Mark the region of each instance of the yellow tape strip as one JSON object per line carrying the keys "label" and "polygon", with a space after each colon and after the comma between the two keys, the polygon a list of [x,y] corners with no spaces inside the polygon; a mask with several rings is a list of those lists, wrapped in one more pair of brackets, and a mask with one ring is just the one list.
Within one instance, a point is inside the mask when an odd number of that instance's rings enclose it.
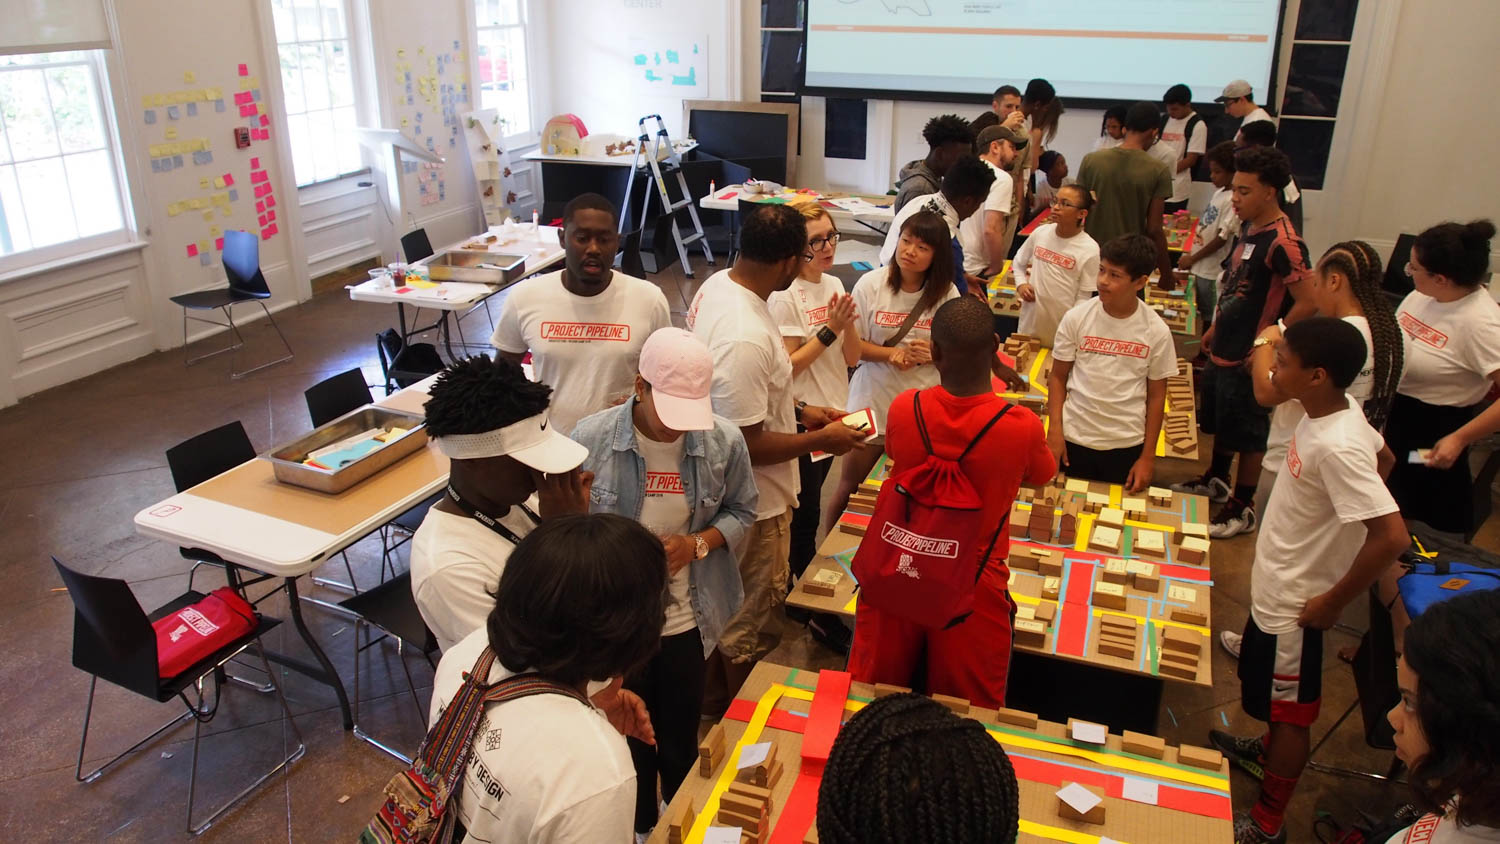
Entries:
{"label": "yellow tape strip", "polygon": [[1115,484],[1111,484],[1109,487],[1110,506],[1117,508],[1121,505],[1123,494],[1123,489],[1121,485]]}
{"label": "yellow tape strip", "polygon": [[[1164,617],[1149,619],[1159,626],[1170,626],[1198,632],[1206,636],[1212,637],[1211,631],[1206,627],[1177,622]],[[1134,620],[1143,625],[1147,619],[1136,615],[1114,611],[1106,611],[1093,606],[1092,613],[1096,618],[1108,614],[1121,615]]]}
{"label": "yellow tape strip", "polygon": [[[687,844],[696,844],[702,841],[708,827],[714,823],[721,797],[735,777],[738,770],[737,762],[744,748],[757,742],[776,703],[788,691],[796,691],[780,684],[772,684],[757,704],[753,715],[740,739],[730,754],[718,779],[715,783],[702,810],[698,813],[691,829],[686,837]],[[807,699],[811,699],[811,693],[807,693]]]}
{"label": "yellow tape strip", "polygon": [[856,613],[857,592],[854,596],[853,594],[844,608],[844,612],[852,615]]}
{"label": "yellow tape strip", "polygon": [[1174,533],[1174,528],[1168,526],[1147,522],[1126,519],[1124,523],[1134,527],[1156,531],[1170,533]]}
{"label": "yellow tape strip", "polygon": [[[1022,819],[1019,823],[1019,832],[1050,840],[1062,842],[1069,844],[1098,844],[1102,837],[1086,833],[1044,825]],[[1119,839],[1110,839],[1117,842]]]}
{"label": "yellow tape strip", "polygon": [[1075,550],[1082,551],[1088,551],[1088,540],[1091,533],[1092,524],[1094,520],[1094,514],[1080,514],[1077,520],[1075,534]]}

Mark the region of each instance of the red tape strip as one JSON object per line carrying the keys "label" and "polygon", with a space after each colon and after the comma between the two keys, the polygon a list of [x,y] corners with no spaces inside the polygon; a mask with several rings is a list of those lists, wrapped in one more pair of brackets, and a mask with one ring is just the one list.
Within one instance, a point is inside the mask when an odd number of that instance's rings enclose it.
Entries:
{"label": "red tape strip", "polygon": [[842,722],[852,677],[846,672],[824,670],[820,672],[809,713],[803,724],[802,759],[798,776],[780,814],[769,840],[770,844],[801,844],[809,828],[815,823],[819,786],[824,767]]}
{"label": "red tape strip", "polygon": [[1057,653],[1083,656],[1092,612],[1090,603],[1093,583],[1094,563],[1075,560],[1068,562],[1068,587],[1059,608],[1059,616],[1056,622],[1057,630],[1055,649]]}

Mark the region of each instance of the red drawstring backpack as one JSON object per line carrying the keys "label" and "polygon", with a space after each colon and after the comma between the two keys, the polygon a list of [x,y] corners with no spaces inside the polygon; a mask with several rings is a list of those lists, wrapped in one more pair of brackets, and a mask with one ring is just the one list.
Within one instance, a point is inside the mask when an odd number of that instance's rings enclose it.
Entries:
{"label": "red drawstring backpack", "polygon": [[881,488],[870,524],[853,558],[852,571],[859,584],[861,598],[875,608],[932,629],[946,629],[964,620],[972,611],[976,584],[1009,514],[989,536],[982,522],[982,500],[959,463],[1013,406],[1008,402],[955,458],[936,456],[921,412],[919,391],[914,397],[915,420],[927,454],[926,460],[891,477]]}
{"label": "red drawstring backpack", "polygon": [[165,679],[178,676],[197,663],[255,629],[259,622],[253,607],[230,587],[220,587],[196,603],[178,610],[154,622],[160,677]]}

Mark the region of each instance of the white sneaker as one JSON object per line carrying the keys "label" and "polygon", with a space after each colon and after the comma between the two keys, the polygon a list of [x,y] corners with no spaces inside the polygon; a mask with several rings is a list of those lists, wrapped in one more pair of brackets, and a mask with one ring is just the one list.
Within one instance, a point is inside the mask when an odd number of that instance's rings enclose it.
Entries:
{"label": "white sneaker", "polygon": [[1214,503],[1223,503],[1230,498],[1232,490],[1224,480],[1214,477],[1210,477],[1205,481],[1202,477],[1169,485],[1171,490],[1178,492],[1204,496]]}
{"label": "white sneaker", "polygon": [[1257,516],[1253,507],[1246,505],[1236,513],[1224,518],[1216,517],[1209,527],[1209,534],[1212,539],[1226,539],[1254,531],[1258,523]]}
{"label": "white sneaker", "polygon": [[1244,635],[1227,630],[1221,632],[1219,639],[1222,648],[1231,656],[1236,659],[1239,659]]}

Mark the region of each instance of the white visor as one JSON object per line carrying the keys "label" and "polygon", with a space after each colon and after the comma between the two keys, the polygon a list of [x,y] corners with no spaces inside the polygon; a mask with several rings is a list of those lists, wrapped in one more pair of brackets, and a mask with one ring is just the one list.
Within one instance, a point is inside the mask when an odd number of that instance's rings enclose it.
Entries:
{"label": "white visor", "polygon": [[505,427],[475,434],[460,434],[433,438],[442,452],[451,459],[476,459],[500,456],[509,456],[530,467],[546,474],[562,474],[577,468],[588,456],[588,449],[549,427],[548,414],[544,412]]}

